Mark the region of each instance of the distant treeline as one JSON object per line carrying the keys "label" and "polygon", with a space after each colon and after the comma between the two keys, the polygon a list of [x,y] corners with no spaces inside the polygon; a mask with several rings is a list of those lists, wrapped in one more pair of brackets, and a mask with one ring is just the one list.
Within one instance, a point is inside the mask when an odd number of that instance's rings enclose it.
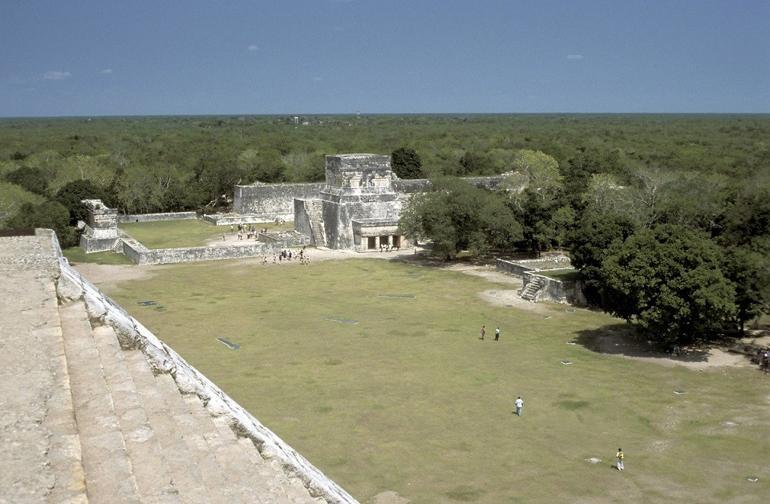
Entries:
{"label": "distant treeline", "polygon": [[589,169],[596,172],[629,173],[643,168],[668,173],[694,173],[726,177],[739,184],[766,180],[770,168],[770,115],[414,115],[320,116],[137,117],[0,119],[0,221],[14,217],[23,202],[37,204],[54,197],[66,184],[87,180],[100,189],[110,204],[127,213],[155,212],[198,209],[224,194],[229,196],[235,183],[324,180],[324,154],[352,152],[397,153],[405,175],[432,178],[451,175],[487,175],[512,171],[519,150],[541,151],[554,158],[563,172],[579,156],[599,166]]}

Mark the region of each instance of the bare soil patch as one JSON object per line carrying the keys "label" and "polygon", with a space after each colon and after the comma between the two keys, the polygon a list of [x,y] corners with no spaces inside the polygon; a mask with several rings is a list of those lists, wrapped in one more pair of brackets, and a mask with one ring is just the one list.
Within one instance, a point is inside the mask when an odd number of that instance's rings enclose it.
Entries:
{"label": "bare soil patch", "polygon": [[119,283],[124,281],[148,279],[155,275],[159,269],[165,266],[112,265],[104,265],[93,263],[78,263],[73,265],[74,269],[78,271],[81,275],[95,285],[106,290],[114,287]]}
{"label": "bare soil patch", "polygon": [[620,322],[615,325],[581,333],[575,340],[576,343],[596,352],[618,355],[630,359],[655,363],[666,367],[681,366],[691,369],[698,370],[725,367],[752,367],[751,362],[743,355],[729,352],[720,346],[689,348],[682,354],[677,356],[661,351],[649,342],[635,337],[631,328]]}

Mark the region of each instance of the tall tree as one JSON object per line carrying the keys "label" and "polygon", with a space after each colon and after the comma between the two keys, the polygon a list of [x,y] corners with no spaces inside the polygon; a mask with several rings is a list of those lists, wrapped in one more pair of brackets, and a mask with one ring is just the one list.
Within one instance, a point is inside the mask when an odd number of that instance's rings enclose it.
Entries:
{"label": "tall tree", "polygon": [[391,159],[391,165],[393,170],[400,179],[416,179],[424,177],[422,169],[422,162],[420,157],[414,149],[402,147],[392,152]]}
{"label": "tall tree", "polygon": [[69,226],[69,222],[70,218],[68,209],[58,202],[52,201],[47,201],[37,205],[27,203],[23,204],[17,214],[6,222],[6,227],[11,228],[43,228],[52,229],[57,233],[60,244],[64,247],[76,245],[78,237],[74,227]]}
{"label": "tall tree", "polygon": [[740,333],[743,334],[745,323],[756,318],[765,312],[770,312],[770,270],[768,257],[758,252],[753,251],[745,247],[730,247],[725,252],[725,256],[722,268],[725,274],[735,284],[735,303],[736,307],[735,320]]}
{"label": "tall tree", "polygon": [[635,227],[634,223],[625,216],[611,213],[585,213],[578,226],[570,235],[570,254],[572,265],[579,270],[585,285],[584,291],[590,302],[602,304],[602,293],[604,285],[602,270],[602,264],[613,245],[622,243],[633,234]]}
{"label": "tall tree", "polygon": [[706,237],[685,227],[674,225],[660,225],[650,229],[640,230],[623,242],[614,242],[602,264],[603,281],[608,294],[605,308],[635,325],[646,333],[648,337],[669,346],[679,343],[689,343],[698,339],[707,340],[716,336],[728,326],[735,313],[735,289],[733,283],[725,277],[720,268],[723,257],[721,249]]}
{"label": "tall tree", "polygon": [[445,179],[433,181],[433,191],[415,195],[406,205],[401,215],[400,226],[405,235],[411,239],[431,240],[433,253],[447,259],[452,259],[461,251],[466,250],[475,255],[484,253],[492,249],[510,248],[514,242],[521,239],[521,228],[507,204],[503,196],[473,186],[459,179]]}
{"label": "tall tree", "polygon": [[87,179],[80,179],[68,183],[58,190],[54,199],[63,205],[68,209],[70,217],[70,225],[76,225],[78,220],[86,220],[87,216],[87,211],[81,201],[85,199],[100,199],[104,200],[108,195],[104,188]]}
{"label": "tall tree", "polygon": [[49,182],[48,178],[44,170],[36,167],[31,167],[23,166],[5,174],[6,181],[16,184],[30,192],[46,196]]}
{"label": "tall tree", "polygon": [[490,175],[494,171],[492,162],[487,156],[481,153],[470,151],[466,151],[459,160],[459,165],[457,174],[461,176],[474,175]]}
{"label": "tall tree", "polygon": [[515,171],[509,175],[504,183],[510,197],[510,202],[517,219],[522,225],[524,239],[528,248],[537,255],[542,251],[562,242],[566,231],[574,219],[574,212],[559,205],[559,197],[563,187],[563,178],[559,173],[557,160],[542,152],[523,149],[517,152],[513,165]]}

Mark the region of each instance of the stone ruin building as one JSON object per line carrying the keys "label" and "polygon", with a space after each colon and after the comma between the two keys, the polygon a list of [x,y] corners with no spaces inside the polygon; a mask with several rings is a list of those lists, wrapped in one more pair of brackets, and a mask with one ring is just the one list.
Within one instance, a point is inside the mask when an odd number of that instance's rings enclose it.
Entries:
{"label": "stone ruin building", "polygon": [[86,207],[88,211],[88,222],[84,224],[83,232],[80,238],[80,245],[86,253],[90,253],[113,250],[118,242],[117,218],[118,214],[117,210],[109,208],[99,199],[86,199],[81,201]]}
{"label": "stone ruin building", "polygon": [[392,181],[394,177],[390,163],[390,156],[370,154],[341,154],[326,157],[326,181],[317,198],[294,198],[294,225],[296,230],[311,237],[311,244],[336,249],[350,249],[358,251],[368,251],[379,250],[381,246],[398,249],[409,245],[399,229],[399,218],[405,197],[394,190]]}

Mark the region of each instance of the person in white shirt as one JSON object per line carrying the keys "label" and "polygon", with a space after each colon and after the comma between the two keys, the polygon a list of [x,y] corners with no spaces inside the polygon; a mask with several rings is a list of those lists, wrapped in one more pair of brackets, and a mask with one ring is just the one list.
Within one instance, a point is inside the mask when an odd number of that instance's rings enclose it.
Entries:
{"label": "person in white shirt", "polygon": [[523,406],[524,402],[520,395],[516,400],[515,403],[515,414],[518,416],[522,416],[522,414]]}

